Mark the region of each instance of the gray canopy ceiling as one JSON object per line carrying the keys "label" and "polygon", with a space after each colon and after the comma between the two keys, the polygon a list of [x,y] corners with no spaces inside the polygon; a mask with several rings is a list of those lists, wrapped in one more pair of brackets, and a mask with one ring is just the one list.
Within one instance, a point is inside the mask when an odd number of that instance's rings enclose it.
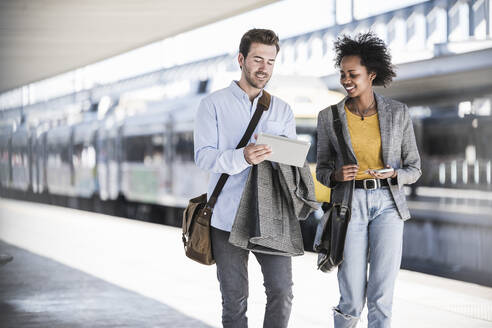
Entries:
{"label": "gray canopy ceiling", "polygon": [[79,1],[65,0],[0,0],[0,93],[24,85],[84,66],[165,38],[277,1],[275,0],[243,0],[239,1],[223,0],[87,0]]}

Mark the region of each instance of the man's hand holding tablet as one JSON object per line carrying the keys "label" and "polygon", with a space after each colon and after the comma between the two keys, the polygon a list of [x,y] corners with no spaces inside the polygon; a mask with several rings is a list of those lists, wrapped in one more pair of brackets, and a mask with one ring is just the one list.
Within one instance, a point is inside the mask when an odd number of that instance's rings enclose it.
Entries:
{"label": "man's hand holding tablet", "polygon": [[265,160],[299,167],[303,167],[310,147],[310,143],[305,141],[290,139],[290,138],[262,133],[260,133],[257,139],[256,145],[267,145],[271,149],[271,153],[266,156]]}

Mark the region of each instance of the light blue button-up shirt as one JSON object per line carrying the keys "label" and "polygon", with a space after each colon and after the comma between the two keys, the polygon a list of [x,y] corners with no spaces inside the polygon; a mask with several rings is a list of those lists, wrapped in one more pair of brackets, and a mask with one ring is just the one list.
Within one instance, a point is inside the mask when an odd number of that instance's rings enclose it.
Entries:
{"label": "light blue button-up shirt", "polygon": [[[226,231],[231,230],[241,197],[251,166],[246,162],[243,152],[243,148],[235,149],[242,137],[256,109],[257,103],[262,94],[262,92],[251,102],[247,94],[238,86],[237,82],[233,81],[228,88],[219,90],[202,99],[198,109],[195,122],[194,145],[195,162],[198,167],[211,173],[208,188],[208,197],[210,197],[222,172],[230,175],[219,196],[213,211],[211,226]],[[277,135],[283,135],[296,140],[296,131],[294,115],[289,105],[273,95],[269,109],[264,112],[250,140],[251,143],[255,143],[254,134],[262,132]]]}

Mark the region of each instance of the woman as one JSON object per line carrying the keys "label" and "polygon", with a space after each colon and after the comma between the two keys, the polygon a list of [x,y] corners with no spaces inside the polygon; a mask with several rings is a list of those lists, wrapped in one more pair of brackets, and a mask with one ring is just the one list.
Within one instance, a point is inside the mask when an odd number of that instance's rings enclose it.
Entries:
{"label": "woman", "polygon": [[[348,94],[337,106],[350,163],[343,163],[342,157],[334,128],[332,111],[330,107],[320,112],[318,119],[318,152],[316,175],[319,181],[332,189],[332,202],[340,202],[353,190],[350,221],[345,241],[344,260],[338,269],[338,280],[341,297],[338,306],[334,308],[335,328],[355,327],[367,299],[368,313],[368,327],[390,327],[394,285],[401,262],[403,231],[403,222],[410,217],[404,194],[403,185],[414,183],[421,175],[420,162],[411,120],[407,106],[401,103],[374,93],[373,86],[381,85],[386,87],[396,75],[391,62],[391,56],[383,41],[370,32],[353,38],[344,36],[335,41],[336,67],[340,68],[340,82]],[[390,172],[378,173],[376,169],[393,168]]]}

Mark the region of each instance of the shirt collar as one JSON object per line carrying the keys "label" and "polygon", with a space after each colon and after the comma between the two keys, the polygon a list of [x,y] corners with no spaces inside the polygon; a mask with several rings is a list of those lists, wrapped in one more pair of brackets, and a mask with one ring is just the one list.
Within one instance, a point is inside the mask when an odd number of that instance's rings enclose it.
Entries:
{"label": "shirt collar", "polygon": [[[235,97],[236,96],[239,100],[245,99],[249,101],[249,97],[246,92],[239,87],[238,82],[238,81],[233,80],[230,85],[229,88]],[[253,103],[257,102],[258,99],[262,96],[263,90],[263,88],[258,95],[253,101]]]}

